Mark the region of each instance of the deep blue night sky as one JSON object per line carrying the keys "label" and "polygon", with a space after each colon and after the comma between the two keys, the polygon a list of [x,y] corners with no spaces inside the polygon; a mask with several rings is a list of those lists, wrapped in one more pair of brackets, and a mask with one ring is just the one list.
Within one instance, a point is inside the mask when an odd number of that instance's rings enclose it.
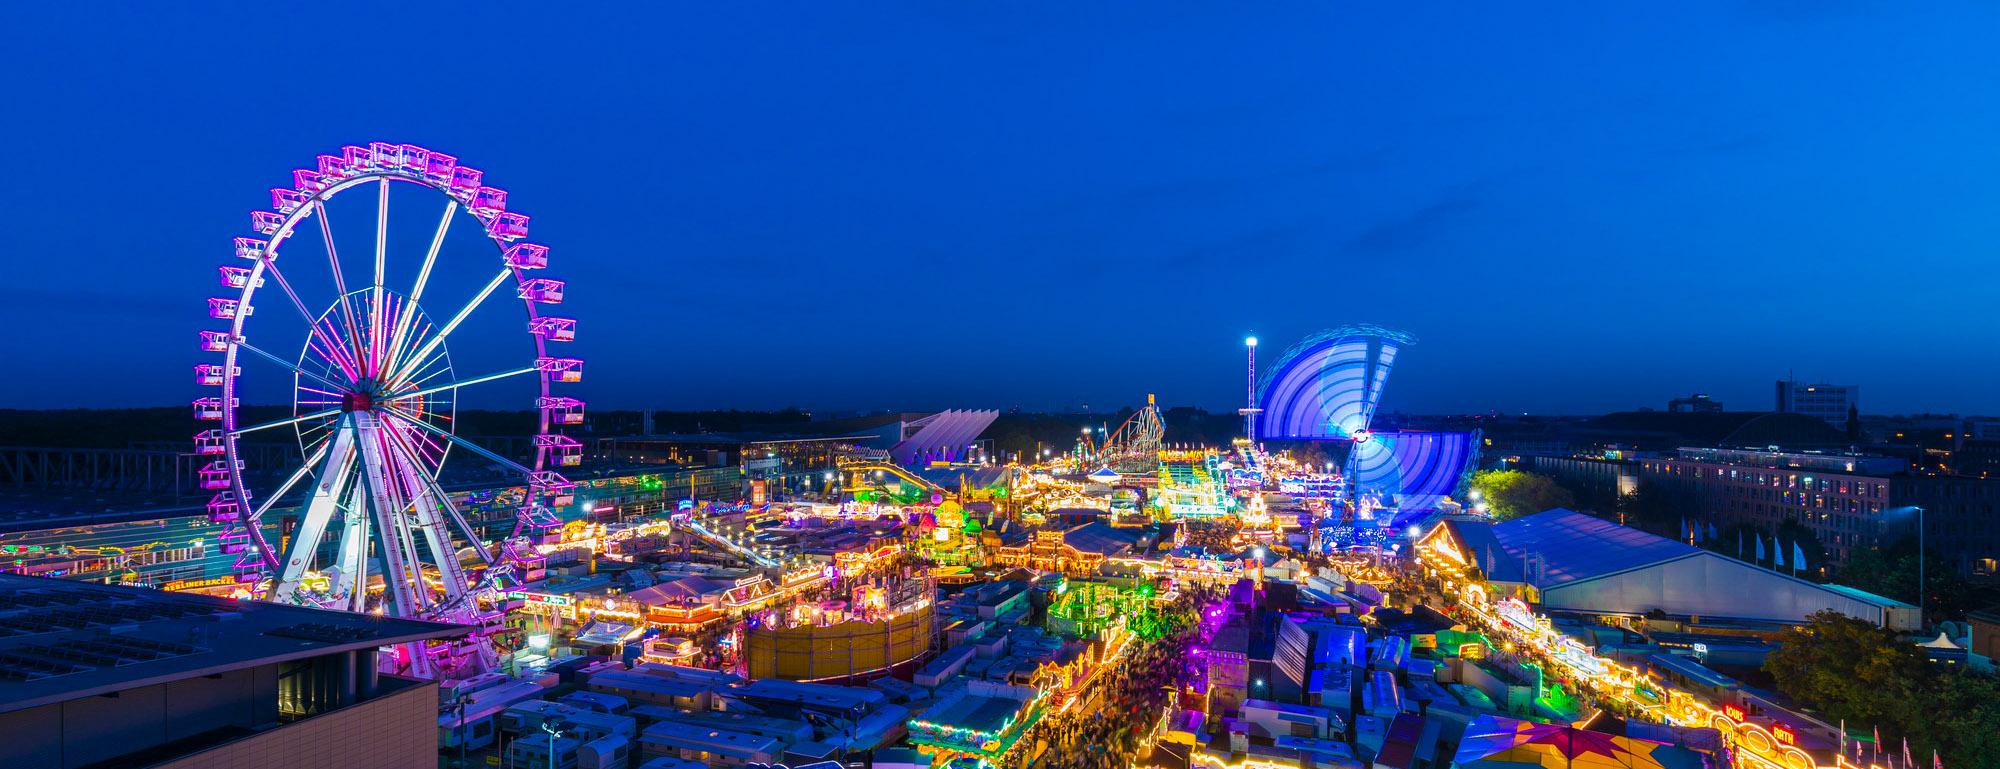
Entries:
{"label": "deep blue night sky", "polygon": [[[7,157],[0,199],[11,276],[0,286],[12,372],[0,382],[0,407],[161,406],[200,395],[188,376],[217,264],[290,170],[350,142],[406,141],[453,153],[509,191],[566,280],[590,372],[581,394],[596,407],[767,408],[1117,407],[1156,391],[1163,402],[1233,409],[1242,399],[1241,337],[1259,335],[1267,359],[1311,330],[1368,321],[1416,334],[1385,394],[1385,410],[1588,413],[1648,406],[1700,389],[1737,408],[1770,408],[1770,381],[1787,373],[1863,385],[1863,410],[1991,412],[2000,325],[1991,320],[2000,229],[2000,11],[1922,5],[1769,0],[1721,5],[1568,4],[1559,12],[1483,2],[1427,12],[1392,3],[1135,3],[1115,11],[1058,3],[668,3],[586,17],[523,4],[476,4],[454,10],[260,3],[202,18],[176,5],[10,4],[0,15]],[[520,337],[495,335],[478,343],[518,354]]]}

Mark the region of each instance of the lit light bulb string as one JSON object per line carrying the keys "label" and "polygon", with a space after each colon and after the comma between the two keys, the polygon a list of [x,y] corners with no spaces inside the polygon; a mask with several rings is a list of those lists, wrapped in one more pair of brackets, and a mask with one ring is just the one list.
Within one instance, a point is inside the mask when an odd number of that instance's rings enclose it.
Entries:
{"label": "lit light bulb string", "polygon": [[[1821,765],[1779,733],[1790,735],[1788,730],[1765,728],[1725,709],[1716,708],[1700,696],[1652,677],[1649,671],[1641,671],[1600,656],[1555,649],[1549,638],[1556,636],[1547,616],[1519,611],[1535,626],[1532,634],[1516,630],[1518,622],[1492,613],[1468,599],[1459,604],[1470,616],[1480,621],[1488,632],[1513,639],[1543,655],[1557,667],[1578,678],[1594,681],[1612,691],[1618,700],[1674,726],[1716,728],[1730,742],[1733,765],[1747,769],[1799,769],[1806,766],[1821,769],[1865,769],[1840,755],[1832,765]],[[1661,692],[1663,704],[1654,704],[1638,699],[1633,693],[1641,684]],[[1463,568],[1450,562],[1460,559],[1451,558],[1432,566],[1446,566],[1439,573],[1455,573]],[[1604,672],[1587,671],[1578,664],[1600,666]],[[1420,554],[1436,556],[1428,547]],[[1884,769],[1880,764],[1870,764],[1869,769]],[[1474,590],[1471,595],[1479,598],[1484,594]],[[1583,660],[1572,660],[1573,653]]]}

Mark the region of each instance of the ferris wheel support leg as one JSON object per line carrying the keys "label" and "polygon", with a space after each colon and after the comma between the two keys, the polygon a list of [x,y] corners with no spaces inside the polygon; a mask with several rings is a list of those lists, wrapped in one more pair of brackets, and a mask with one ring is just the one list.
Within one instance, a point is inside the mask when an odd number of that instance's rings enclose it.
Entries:
{"label": "ferris wheel support leg", "polygon": [[368,545],[371,536],[369,516],[365,514],[366,508],[363,491],[359,484],[351,486],[344,519],[344,529],[336,559],[345,584],[336,586],[336,594],[342,598],[347,610],[359,613],[367,611],[367,565]]}
{"label": "ferris wheel support leg", "polygon": [[443,493],[434,481],[429,481],[433,494],[440,500],[441,506],[449,519],[460,531],[475,550],[482,561],[490,565],[494,563],[495,557],[492,551],[451,501]]}
{"label": "ferris wheel support leg", "polygon": [[436,564],[445,596],[443,604],[455,604],[465,590],[466,583],[457,554],[436,500],[432,495],[428,477],[410,450],[401,428],[389,417],[380,420],[385,428],[383,434],[389,439],[384,446],[391,460],[391,468],[405,498],[410,500],[410,527],[421,532]]}
{"label": "ferris wheel support leg", "polygon": [[455,549],[451,545],[451,537],[435,505],[431,503],[427,495],[417,503],[415,527],[421,530],[429,547],[436,556],[440,579],[445,595],[445,602],[455,603],[465,591],[467,584]]}
{"label": "ferris wheel support leg", "polygon": [[[494,557],[481,538],[465,519],[431,475],[419,473],[415,476],[422,484],[422,488],[412,491],[413,498],[426,496],[435,502],[435,506],[450,523],[454,524],[475,550],[481,561],[489,565],[494,564]],[[399,448],[406,455],[415,455],[407,435],[399,430],[396,434]],[[406,421],[398,417],[386,421],[399,426]]]}
{"label": "ferris wheel support leg", "polygon": [[[354,453],[352,417],[343,417],[336,426],[318,482],[306,506],[306,514],[299,524],[280,561],[281,566],[271,589],[270,600],[288,602],[301,585],[337,508],[336,501],[347,495]],[[341,576],[344,581],[352,577],[344,571]]]}
{"label": "ferris wheel support leg", "polygon": [[[494,554],[480,538],[480,534],[471,527],[462,513],[458,513],[458,505],[452,505],[452,499],[438,485],[438,481],[427,475],[420,475],[424,485],[444,515],[472,545],[472,549],[489,568],[494,562]],[[404,447],[404,451],[410,451],[410,447]]]}
{"label": "ferris wheel support leg", "polygon": [[[381,429],[373,414],[357,412],[354,417],[359,438],[361,475],[367,516],[372,519],[373,538],[382,568],[391,616],[419,617],[426,605],[421,591],[422,581],[408,547],[409,535],[402,523],[401,504],[392,495],[385,458],[381,450]],[[358,582],[365,591],[366,580]]]}

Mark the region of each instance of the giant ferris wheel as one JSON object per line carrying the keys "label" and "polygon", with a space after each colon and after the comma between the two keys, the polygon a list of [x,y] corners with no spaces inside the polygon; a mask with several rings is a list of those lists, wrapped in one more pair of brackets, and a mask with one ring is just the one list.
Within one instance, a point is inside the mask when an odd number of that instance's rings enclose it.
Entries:
{"label": "giant ferris wheel", "polygon": [[[224,295],[207,299],[208,314],[227,328],[200,331],[201,350],[218,356],[195,366],[198,383],[220,393],[193,401],[196,418],[220,423],[196,435],[197,452],[216,456],[200,471],[212,522],[224,525],[220,548],[234,555],[238,580],[261,585],[260,599],[462,623],[478,612],[475,599],[529,555],[527,535],[561,523],[550,509],[571,503],[574,486],[557,469],[581,462],[581,445],[559,430],[583,422],[583,402],[559,394],[560,384],[580,381],[581,361],[551,353],[552,344],[574,340],[575,320],[543,313],[563,299],[564,282],[536,275],[548,264],[548,247],[524,242],[529,217],[507,209],[507,192],[483,185],[482,174],[451,156],[406,144],[373,143],[319,156],[316,170],[294,170],[292,187],[272,189],[272,208],[250,214],[257,236],[234,239],[235,262],[218,269]],[[462,436],[455,423],[461,390],[505,381],[522,393],[538,385],[532,461],[518,463]],[[525,489],[510,534],[489,545],[443,490],[446,458],[457,447],[514,476]],[[467,323],[482,306],[505,303],[503,286],[525,307],[525,344],[506,345],[503,362],[473,371],[454,366],[451,344],[470,341],[496,346]],[[435,201],[443,216],[418,218],[415,232],[429,232],[428,246],[391,244],[391,190],[401,187]],[[298,442],[297,466],[274,473],[246,474],[242,453],[245,442],[289,438]],[[279,387],[290,392],[291,415],[250,423],[242,405],[249,396],[281,397]],[[266,517],[281,501],[296,506],[296,523],[276,548],[265,534]],[[365,199],[330,222],[327,205],[342,192]],[[375,217],[348,215],[373,196]],[[479,269],[437,269],[447,255],[454,265],[488,265]],[[373,248],[353,248],[355,239],[365,242],[372,222]],[[452,244],[447,239],[458,220],[468,220]],[[371,579],[380,578],[381,597],[371,598]],[[414,239],[409,223],[393,229]]]}

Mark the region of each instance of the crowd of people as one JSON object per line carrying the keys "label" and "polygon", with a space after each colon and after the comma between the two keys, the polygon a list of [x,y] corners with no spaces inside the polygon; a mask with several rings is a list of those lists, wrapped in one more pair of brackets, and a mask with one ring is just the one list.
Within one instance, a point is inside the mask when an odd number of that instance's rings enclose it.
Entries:
{"label": "crowd of people", "polygon": [[1105,769],[1128,767],[1173,700],[1201,689],[1204,668],[1190,652],[1205,644],[1214,631],[1213,623],[1203,623],[1204,613],[1221,602],[1222,592],[1216,587],[1188,585],[1172,600],[1160,608],[1163,631],[1157,638],[1134,640],[1120,659],[1112,662],[1091,685],[1099,695],[1066,712],[1040,721],[1023,739],[1032,748],[1019,754],[1023,760],[1044,751],[1048,752],[1036,765],[1059,769]]}
{"label": "crowd of people", "polygon": [[1235,540],[1240,530],[1233,522],[1193,520],[1183,520],[1177,524],[1182,527],[1187,546],[1203,548],[1212,553],[1230,553],[1236,550]]}

